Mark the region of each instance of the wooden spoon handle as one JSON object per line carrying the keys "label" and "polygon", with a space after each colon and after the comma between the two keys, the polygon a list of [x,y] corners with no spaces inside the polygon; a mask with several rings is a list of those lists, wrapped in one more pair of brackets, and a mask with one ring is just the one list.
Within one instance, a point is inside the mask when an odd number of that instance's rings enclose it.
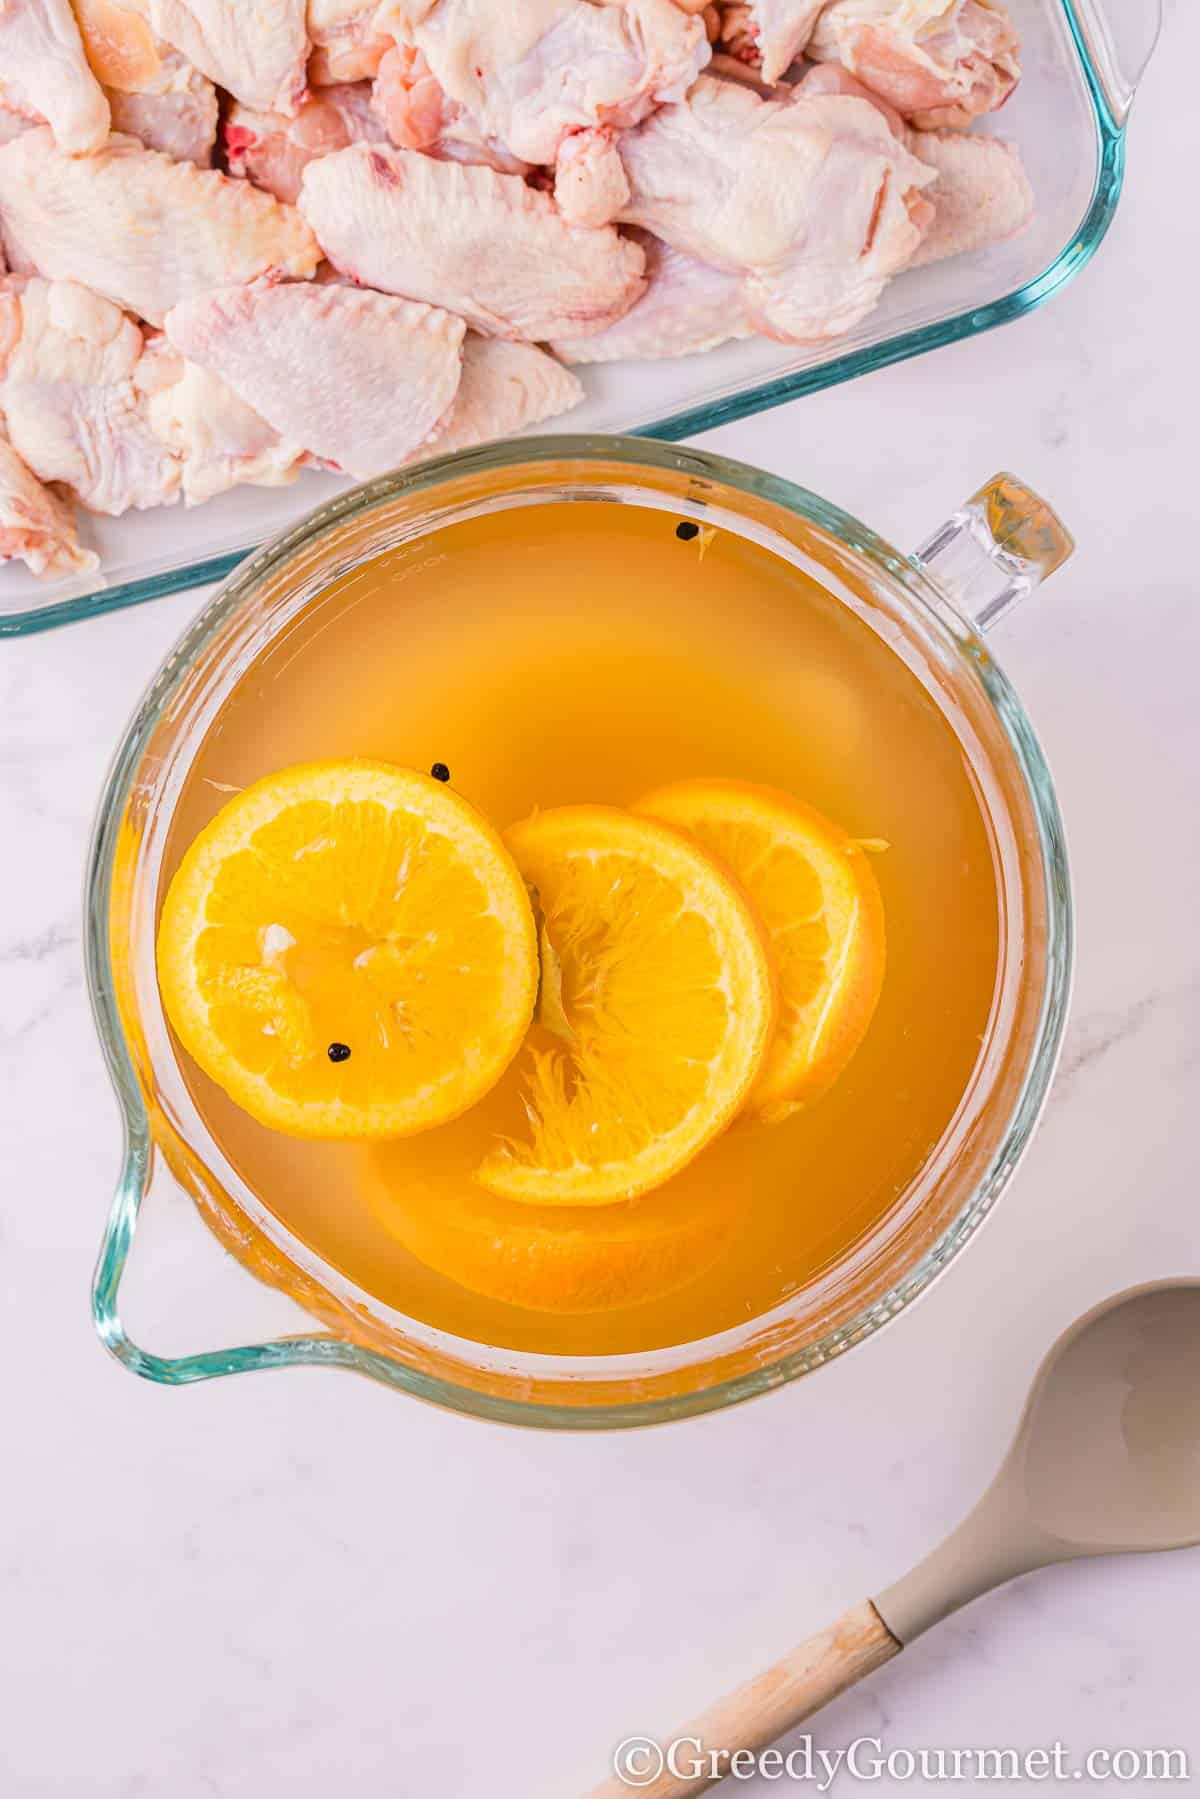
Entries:
{"label": "wooden spoon handle", "polygon": [[666,1766],[651,1778],[645,1778],[659,1758],[653,1745],[643,1738],[629,1740],[643,1747],[633,1750],[624,1781],[619,1772],[593,1790],[587,1799],[629,1799],[634,1792],[642,1799],[686,1799],[714,1784],[712,1753],[721,1750],[718,1779],[728,1772],[730,1755],[737,1750],[760,1751],[896,1655],[902,1648],[869,1601],[863,1601],[747,1684],[714,1703],[703,1714],[661,1741],[663,1751],[672,1743],[682,1744],[675,1757],[678,1774]]}

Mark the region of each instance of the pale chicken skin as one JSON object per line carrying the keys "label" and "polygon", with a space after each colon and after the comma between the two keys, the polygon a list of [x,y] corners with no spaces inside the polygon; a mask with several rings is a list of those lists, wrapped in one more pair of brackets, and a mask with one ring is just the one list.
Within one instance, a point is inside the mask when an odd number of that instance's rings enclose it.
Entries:
{"label": "pale chicken skin", "polygon": [[400,149],[359,145],[310,163],[304,174],[299,207],[335,268],[366,285],[446,308],[484,334],[538,342],[602,329],[629,309],[644,289],[642,250],[612,229],[582,230],[566,225],[548,195],[532,190],[521,179],[481,167],[444,162]]}
{"label": "pale chicken skin", "polygon": [[529,162],[552,164],[564,139],[573,131],[599,125],[630,126],[663,101],[680,98],[711,56],[703,20],[668,0],[625,0],[619,5],[596,4],[593,0],[527,0],[516,8],[504,0],[389,0],[379,15],[400,39],[408,39],[419,49],[445,93],[516,156]]}
{"label": "pale chicken skin", "polygon": [[307,31],[312,47],[307,73],[310,85],[319,86],[349,83],[374,78],[382,58],[393,42],[391,35],[377,27],[378,0],[328,0],[308,0]]}
{"label": "pale chicken skin", "polygon": [[743,300],[743,276],[714,268],[644,232],[636,233],[646,255],[647,292],[622,318],[594,337],[554,339],[550,348],[566,362],[577,364],[666,359],[707,351],[729,341],[748,337],[753,333]]}
{"label": "pale chicken skin", "polygon": [[455,399],[461,375],[464,324],[443,311],[386,294],[342,286],[258,282],[195,298],[167,315],[166,337],[182,354],[218,376],[288,441],[300,444],[322,463],[360,478],[383,473],[408,459],[432,438]]}
{"label": "pale chicken skin", "polygon": [[414,45],[391,45],[380,61],[374,83],[374,100],[386,128],[386,134],[398,147],[431,152],[464,111],[448,95],[430,69],[425,57]]}
{"label": "pale chicken skin", "polygon": [[488,136],[477,120],[442,88],[419,49],[407,44],[391,46],[381,60],[372,87],[372,107],[384,126],[387,138],[398,147],[420,151],[439,158],[489,166],[503,173],[526,174],[530,165],[512,154],[497,138]]}
{"label": "pale chicken skin", "polygon": [[203,169],[211,166],[218,125],[218,104],[215,86],[180,58],[178,84],[155,93],[108,91],[114,132],[136,138],[145,148],[160,151],[178,161],[188,161]]}
{"label": "pale chicken skin", "polygon": [[0,147],[36,128],[36,122],[0,105]]}
{"label": "pale chicken skin", "polygon": [[292,118],[282,114],[258,113],[234,103],[227,113],[223,133],[229,174],[248,179],[257,187],[290,204],[298,199],[303,172],[311,161],[357,142],[387,142],[387,132],[372,102],[372,85],[364,80],[350,84],[332,85],[313,90]]}
{"label": "pale chicken skin", "polygon": [[296,110],[305,90],[309,47],[305,0],[149,0],[149,17],[155,32],[212,80],[244,104],[262,110],[290,114]]}
{"label": "pale chicken skin", "polygon": [[1033,215],[1033,194],[1016,146],[999,139],[947,129],[934,132],[917,131],[908,126],[898,112],[837,64],[819,64],[809,69],[796,91],[807,95],[843,93],[872,101],[892,131],[927,166],[936,170],[936,179],[923,193],[933,208],[933,216],[908,267],[915,268],[979,250],[1018,234]]}
{"label": "pale chicken skin", "polygon": [[932,212],[920,192],[936,178],[892,133],[874,105],[850,96],[799,96],[785,103],[764,100],[748,89],[702,76],[683,104],[662,109],[620,141],[632,198],[622,215],[700,261],[743,277],[742,300],[757,331],[787,341],[809,341],[844,333],[873,309],[888,279],[910,261]]}
{"label": "pale chicken skin", "polygon": [[49,132],[39,128],[0,148],[0,233],[12,268],[81,282],[150,322],[160,324],[171,307],[195,293],[270,272],[302,278],[312,275],[321,257],[316,240],[296,211],[242,181],[176,161],[127,138],[113,138],[101,152],[75,160],[58,151]]}
{"label": "pale chicken skin", "polygon": [[879,111],[894,136],[902,142],[908,142],[910,128],[900,113],[879,95],[873,92],[841,65],[836,62],[810,65],[793,92],[806,98],[842,94],[868,101]]}
{"label": "pale chicken skin", "polygon": [[721,28],[719,42],[721,49],[757,71],[767,87],[777,83],[806,46],[826,0],[747,0],[746,4],[725,5],[720,14]]}
{"label": "pale chicken skin", "polygon": [[74,0],[74,10],[87,59],[108,100],[113,131],[135,137],[145,146],[208,168],[217,132],[218,104],[215,85],[153,31],[148,18],[149,0]]}
{"label": "pale chicken skin", "polygon": [[158,91],[166,85],[165,70],[167,60],[178,55],[157,36],[149,21],[149,0],[70,0],[89,67],[102,87],[128,93]]}
{"label": "pale chicken skin", "polygon": [[171,502],[179,490],[177,463],[148,429],[142,413],[134,375],[144,347],[141,329],[116,306],[77,283],[9,276],[0,285],[0,407],[12,445],[40,480],[66,483],[88,510],[114,515]]}
{"label": "pale chicken skin", "polygon": [[559,211],[569,223],[595,229],[616,220],[630,200],[630,188],[613,134],[607,127],[577,133],[566,139],[559,151],[556,165],[554,195]]}
{"label": "pale chicken skin", "polygon": [[419,456],[448,454],[510,435],[568,411],[584,398],[579,380],[550,355],[533,345],[483,337],[468,331],[463,346],[461,382],[445,421]]}
{"label": "pale chicken skin", "polygon": [[252,408],[215,375],[184,358],[160,333],[148,339],[134,375],[144,419],[153,434],[178,463],[183,500],[187,506],[201,504],[241,484],[277,486],[293,482],[308,456],[302,446],[288,443]]}
{"label": "pale chicken skin", "polygon": [[38,480],[9,443],[0,435],[0,563],[19,559],[37,576],[61,577],[91,573],[99,566],[98,556],[80,545],[70,507]]}
{"label": "pale chicken skin", "polygon": [[110,112],[105,96],[87,61],[69,0],[4,0],[0,7],[0,103],[11,109],[48,123],[62,151],[84,155],[104,143],[110,128]]}
{"label": "pale chicken skin", "polygon": [[308,458],[304,445],[290,444],[216,377],[186,360],[158,333],[146,339],[138,324],[110,302],[73,283],[12,276],[0,285],[0,410],[14,443],[40,478],[70,486],[86,509],[113,515],[170,503],[181,493],[191,506],[240,484],[277,485],[292,479]]}
{"label": "pale chicken skin", "polygon": [[1019,33],[1000,0],[834,0],[822,10],[805,51],[812,60],[839,62],[919,128],[963,127],[1004,104],[1020,79]]}
{"label": "pale chicken skin", "polygon": [[1016,147],[999,139],[948,131],[911,133],[910,143],[917,157],[937,171],[937,179],[927,191],[936,211],[910,266],[921,267],[957,255],[978,251],[1016,235],[1031,221],[1034,207],[1032,190]]}

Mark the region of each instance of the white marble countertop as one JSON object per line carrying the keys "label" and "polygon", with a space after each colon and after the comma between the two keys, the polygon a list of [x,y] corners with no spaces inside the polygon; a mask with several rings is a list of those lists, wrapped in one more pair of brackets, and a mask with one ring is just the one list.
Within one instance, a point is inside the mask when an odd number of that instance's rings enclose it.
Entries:
{"label": "white marble countertop", "polygon": [[[1199,20],[1179,4],[1131,125],[1128,193],[1095,264],[1048,308],[1020,324],[711,435],[711,444],[819,488],[902,544],[912,542],[999,465],[1044,490],[1078,533],[1079,555],[995,640],[1046,744],[1067,820],[1079,906],[1079,971],[1066,1055],[1044,1125],[1020,1175],[980,1238],[921,1304],[838,1365],[755,1404],[687,1424],[613,1436],[558,1437],[467,1422],[342,1375],[295,1371],[163,1391],[118,1370],[93,1337],[86,1292],[120,1150],[117,1117],[82,992],[78,895],[85,840],[108,755],[145,682],[199,601],[194,593],[0,649],[0,836],[9,868],[0,905],[4,1466],[0,1530],[0,1788],[11,1799],[318,1799],[353,1791],[399,1799],[567,1799],[599,1777],[622,1734],[666,1728],[907,1568],[975,1498],[1007,1441],[1030,1371],[1058,1329],[1102,1295],[1139,1279],[1200,1271],[1196,1106],[1200,1043],[1200,846],[1197,839],[1200,631],[1194,426],[1200,383],[1196,321]],[[888,1747],[1183,1744],[1200,1771],[1200,1551],[1044,1571],[972,1606],[820,1717],[814,1739],[831,1748],[874,1734]],[[755,1795],[806,1789],[756,1778],[731,1789]]]}

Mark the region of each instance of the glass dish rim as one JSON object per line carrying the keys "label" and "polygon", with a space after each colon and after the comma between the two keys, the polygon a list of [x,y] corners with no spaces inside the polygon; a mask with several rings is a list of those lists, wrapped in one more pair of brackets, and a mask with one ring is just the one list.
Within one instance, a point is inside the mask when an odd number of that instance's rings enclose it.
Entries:
{"label": "glass dish rim", "polygon": [[[1126,122],[1115,119],[1073,0],[1061,0],[1069,32],[1079,57],[1099,139],[1099,153],[1093,191],[1080,223],[1049,266],[1008,294],[839,357],[815,368],[799,370],[657,419],[631,431],[629,435],[674,443],[1014,321],[1039,307],[1084,268],[1105,237],[1119,201],[1124,179]],[[87,595],[0,618],[0,637],[31,635],[226,579],[257,548],[223,553]]]}
{"label": "glass dish rim", "polygon": [[[92,1013],[123,1118],[124,1156],[93,1280],[92,1317],[104,1345],[130,1370],[162,1385],[183,1385],[227,1374],[303,1365],[346,1368],[455,1411],[496,1421],[559,1429],[596,1430],[671,1421],[726,1407],[811,1373],[878,1330],[925,1292],[974,1234],[1015,1172],[1047,1098],[1065,1028],[1074,956],[1074,919],[1064,829],[1049,769],[1033,728],[1014,690],[967,620],[957,613],[925,569],[842,509],[799,485],[710,451],[630,436],[564,435],[512,440],[436,459],[335,495],[244,560],[240,575],[227,580],[191,624],[157,671],[125,733],[106,776],[89,849],[84,896],[85,971]],[[845,1324],[777,1361],[684,1394],[586,1407],[503,1398],[413,1369],[397,1360],[325,1333],[303,1334],[174,1358],[144,1350],[125,1333],[118,1305],[119,1290],[153,1167],[149,1116],[117,1008],[111,960],[110,899],[120,825],[146,742],[175,690],[201,651],[242,602],[262,563],[293,551],[347,511],[364,511],[400,492],[436,488],[445,474],[481,473],[525,463],[574,460],[679,469],[681,461],[699,475],[784,508],[863,554],[904,591],[981,685],[1008,743],[1030,799],[1046,887],[1046,973],[1036,1034],[1001,1138],[985,1172],[934,1244],[889,1290]]]}

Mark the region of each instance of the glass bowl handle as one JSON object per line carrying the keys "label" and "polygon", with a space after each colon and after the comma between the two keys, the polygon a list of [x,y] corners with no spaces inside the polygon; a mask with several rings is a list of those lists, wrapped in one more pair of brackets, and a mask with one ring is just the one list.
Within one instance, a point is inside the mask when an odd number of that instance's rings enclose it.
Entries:
{"label": "glass bowl handle", "polygon": [[1004,613],[1062,565],[1075,550],[1074,539],[1049,504],[1013,475],[1002,472],[992,477],[914,552],[914,558],[935,580],[955,606],[982,632],[989,630]]}
{"label": "glass bowl handle", "polygon": [[1114,125],[1120,130],[1125,126],[1136,91],[1163,26],[1163,0],[1071,0],[1070,7],[1094,74],[1101,89]]}

